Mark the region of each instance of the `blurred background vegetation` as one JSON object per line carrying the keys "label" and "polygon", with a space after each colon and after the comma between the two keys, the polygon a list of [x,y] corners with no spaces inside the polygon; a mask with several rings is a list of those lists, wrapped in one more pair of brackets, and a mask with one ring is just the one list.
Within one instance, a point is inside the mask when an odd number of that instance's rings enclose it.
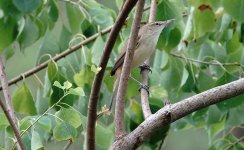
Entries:
{"label": "blurred background vegetation", "polygon": [[[157,20],[176,19],[175,23],[166,28],[161,35],[157,46],[157,50],[152,63],[152,74],[150,74],[150,105],[154,112],[163,107],[164,100],[168,99],[173,103],[216,86],[230,82],[242,77],[244,57],[243,48],[244,26],[244,0],[158,0]],[[0,0],[0,53],[6,60],[6,68],[7,78],[11,79],[43,62],[92,35],[113,24],[122,3],[122,0],[37,0],[33,1],[21,0]],[[87,106],[89,96],[93,78],[95,74],[91,67],[98,64],[108,35],[100,35],[97,39],[56,63],[51,61],[47,68],[26,79],[9,87],[17,115],[20,122],[20,129],[23,130],[51,106],[56,103],[65,93],[62,87],[54,86],[54,82],[58,81],[62,86],[65,81],[71,82],[73,88],[79,87],[83,89],[79,96],[70,94],[56,107],[43,116],[23,137],[27,149],[62,149],[69,139],[73,139],[73,143],[69,149],[85,149],[84,142]],[[243,133],[242,126],[244,122],[243,111],[244,101],[243,95],[193,113],[175,122],[158,132],[139,149],[157,149],[163,140],[163,149],[170,150],[179,149],[183,150],[228,149],[244,149],[240,139],[243,139]],[[113,79],[109,75],[109,71],[123,43],[128,37],[134,13],[131,13],[117,41],[109,63],[99,99],[99,111],[108,103],[111,95]],[[143,121],[139,98],[138,85],[130,80],[126,98],[126,125],[128,133]],[[97,149],[106,149],[113,143],[113,114],[105,115],[98,120],[96,132]],[[2,112],[0,116],[1,147],[8,150],[13,143],[11,139],[13,135]],[[144,10],[143,21],[148,21],[149,10]],[[131,75],[140,80],[139,71],[135,69]],[[150,7],[150,1],[146,0],[145,8]],[[224,65],[227,63],[236,63],[240,65]],[[192,61],[192,59],[199,61],[200,63]],[[177,54],[182,58],[172,55]]]}

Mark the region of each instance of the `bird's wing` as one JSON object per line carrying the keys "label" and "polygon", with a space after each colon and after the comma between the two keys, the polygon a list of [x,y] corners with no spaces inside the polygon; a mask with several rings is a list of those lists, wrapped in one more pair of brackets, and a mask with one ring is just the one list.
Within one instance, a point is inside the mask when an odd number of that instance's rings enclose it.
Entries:
{"label": "bird's wing", "polygon": [[[126,49],[128,48],[124,47],[128,45],[128,40],[127,40],[124,45],[123,50],[118,57],[118,58],[115,63],[110,73],[111,76],[113,76],[118,68],[122,65],[123,65],[124,60],[126,52]],[[135,49],[135,51],[138,47],[140,42],[139,42],[141,38],[142,37],[138,35],[137,41]]]}

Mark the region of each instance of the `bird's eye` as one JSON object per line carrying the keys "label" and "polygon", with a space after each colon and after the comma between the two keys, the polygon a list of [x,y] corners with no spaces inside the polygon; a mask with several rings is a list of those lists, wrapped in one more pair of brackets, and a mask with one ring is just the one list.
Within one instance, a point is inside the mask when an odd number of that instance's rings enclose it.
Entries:
{"label": "bird's eye", "polygon": [[159,23],[154,24],[157,25],[159,25]]}

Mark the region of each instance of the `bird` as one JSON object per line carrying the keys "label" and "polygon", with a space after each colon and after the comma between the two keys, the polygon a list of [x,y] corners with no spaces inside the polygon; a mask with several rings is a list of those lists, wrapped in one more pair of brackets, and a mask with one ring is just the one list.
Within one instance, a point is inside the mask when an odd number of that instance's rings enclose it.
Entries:
{"label": "bird", "polygon": [[[171,20],[161,21],[151,22],[141,27],[139,31],[133,57],[132,63],[130,69],[130,71],[141,64],[147,59],[149,58],[154,51],[156,47],[160,34],[165,27],[175,19],[169,19]],[[126,51],[128,44],[128,39],[127,39],[123,47],[121,52],[118,56],[116,61],[110,72],[110,75],[113,76],[115,75],[115,79],[111,98],[110,103],[109,110],[111,110],[113,103],[114,99],[116,98],[119,82],[123,64],[124,62]]]}

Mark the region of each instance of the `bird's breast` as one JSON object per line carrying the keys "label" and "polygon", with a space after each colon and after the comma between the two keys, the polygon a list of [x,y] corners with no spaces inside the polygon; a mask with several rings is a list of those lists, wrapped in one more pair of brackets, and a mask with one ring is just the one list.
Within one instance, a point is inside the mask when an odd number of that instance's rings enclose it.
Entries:
{"label": "bird's breast", "polygon": [[140,44],[136,50],[135,51],[133,59],[131,68],[137,67],[138,66],[144,62],[144,61],[150,57],[154,50],[156,46],[155,42],[142,42],[144,43],[140,43]]}

